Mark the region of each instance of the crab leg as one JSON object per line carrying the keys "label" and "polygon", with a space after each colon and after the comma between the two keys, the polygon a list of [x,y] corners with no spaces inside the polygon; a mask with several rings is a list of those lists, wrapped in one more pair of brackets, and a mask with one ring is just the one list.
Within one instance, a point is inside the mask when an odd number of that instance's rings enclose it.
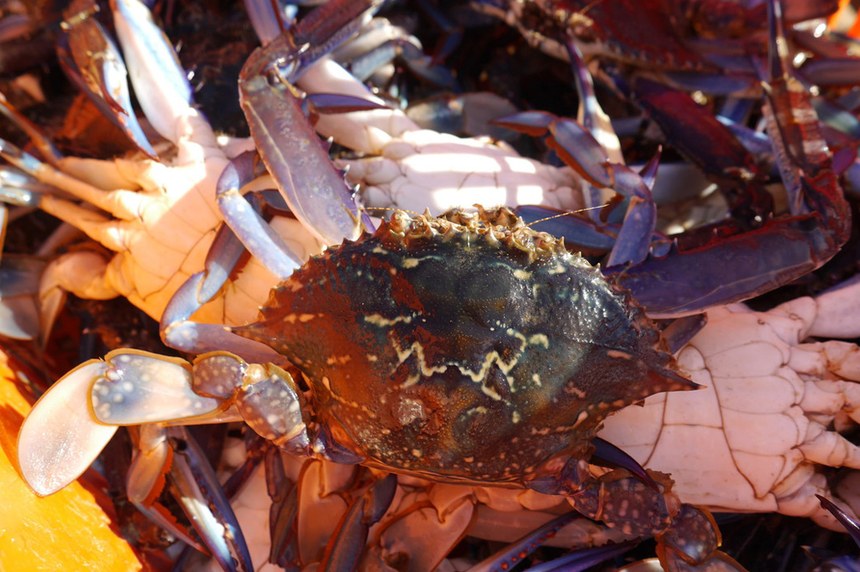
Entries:
{"label": "crab leg", "polygon": [[322,570],[353,570],[357,569],[367,540],[369,528],[383,517],[391,504],[396,491],[397,477],[390,473],[387,477],[379,480],[369,489],[367,493],[355,501],[344,516],[338,528],[333,535],[329,543],[321,563]]}

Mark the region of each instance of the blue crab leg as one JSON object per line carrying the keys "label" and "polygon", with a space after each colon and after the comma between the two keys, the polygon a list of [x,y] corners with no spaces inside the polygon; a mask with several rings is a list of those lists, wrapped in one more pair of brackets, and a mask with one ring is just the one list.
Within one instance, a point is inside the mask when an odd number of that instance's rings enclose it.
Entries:
{"label": "blue crab leg", "polygon": [[90,0],[75,1],[65,12],[58,44],[58,58],[68,77],[79,87],[113,124],[117,126],[139,149],[151,158],[157,158],[157,154],[144,134],[131,105],[126,68],[119,51],[94,16],[99,10],[98,5]]}
{"label": "blue crab leg", "polygon": [[250,572],[254,569],[248,548],[237,520],[228,500],[213,470],[199,446],[183,427],[167,427],[166,432],[172,442],[173,460],[168,477],[179,492],[175,496],[212,554],[225,570],[238,570]]}
{"label": "blue crab leg", "polygon": [[329,571],[356,570],[365,547],[370,527],[381,519],[389,508],[395,494],[397,485],[397,477],[390,473],[387,477],[377,480],[363,496],[355,500],[349,508],[331,538],[327,546],[321,562],[321,570]]}
{"label": "blue crab leg", "polygon": [[268,446],[265,457],[265,471],[267,491],[272,502],[269,512],[269,523],[271,542],[269,561],[285,568],[289,566],[297,567],[301,566],[298,544],[297,522],[298,514],[298,487],[287,478],[280,452],[276,447]]}
{"label": "blue crab leg", "polygon": [[[216,197],[229,223],[220,227],[204,263],[204,270],[190,276],[174,294],[162,314],[160,327],[162,339],[170,346],[189,353],[200,353],[230,347],[236,353],[253,362],[279,362],[283,359],[268,346],[235,335],[222,325],[198,323],[190,320],[193,314],[220,291],[246,251],[245,244],[256,244],[263,264],[283,280],[302,264],[279,235],[273,231],[258,213],[259,206],[253,198],[250,203],[240,192],[242,181],[252,178],[254,157],[250,152],[239,156],[228,164],[217,184]],[[239,230],[239,237],[232,231],[233,226]]]}
{"label": "blue crab leg", "polygon": [[[586,66],[580,50],[575,41],[568,38],[566,45],[567,52],[569,57],[577,91],[579,95],[579,106],[577,118],[584,128],[588,130],[606,152],[609,160],[616,163],[623,163],[619,140],[613,129],[608,116],[599,104],[594,89],[593,79]],[[589,182],[586,194],[586,206],[595,207],[603,203],[604,196],[600,189]],[[591,218],[597,222],[600,213],[595,209],[591,214]]]}

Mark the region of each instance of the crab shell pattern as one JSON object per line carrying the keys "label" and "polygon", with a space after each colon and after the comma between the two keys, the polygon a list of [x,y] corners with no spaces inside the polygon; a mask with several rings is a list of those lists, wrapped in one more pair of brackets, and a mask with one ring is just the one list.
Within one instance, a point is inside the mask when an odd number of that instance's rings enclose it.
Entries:
{"label": "crab shell pattern", "polygon": [[506,208],[474,214],[455,210],[438,218],[397,212],[376,231],[312,259],[272,293],[260,322],[233,331],[270,345],[303,371],[312,389],[314,414],[304,413],[309,427],[317,426],[366,464],[440,480],[522,484],[555,472],[568,459],[588,459],[591,437],[607,414],[656,393],[697,387],[680,375],[658,332],[639,307],[580,256],[567,252],[559,239],[532,230]]}

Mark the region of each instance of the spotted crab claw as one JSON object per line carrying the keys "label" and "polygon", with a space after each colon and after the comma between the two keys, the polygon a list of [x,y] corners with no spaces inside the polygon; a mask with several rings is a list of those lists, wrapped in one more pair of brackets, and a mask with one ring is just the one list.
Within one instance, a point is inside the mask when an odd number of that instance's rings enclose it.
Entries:
{"label": "spotted crab claw", "polygon": [[302,400],[289,374],[272,365],[260,368],[223,353],[200,356],[193,365],[185,361],[132,350],[117,350],[103,359],[86,362],[61,379],[41,398],[21,430],[18,443],[19,462],[23,476],[33,489],[43,496],[54,493],[81,475],[106,445],[120,425],[141,425],[137,451],[128,479],[129,498],[146,513],[192,545],[199,546],[194,535],[178,523],[164,507],[155,502],[166,478],[206,547],[229,569],[251,570],[250,560],[237,521],[209,464],[180,425],[245,420],[254,428],[286,449],[304,450],[308,442],[299,406]]}

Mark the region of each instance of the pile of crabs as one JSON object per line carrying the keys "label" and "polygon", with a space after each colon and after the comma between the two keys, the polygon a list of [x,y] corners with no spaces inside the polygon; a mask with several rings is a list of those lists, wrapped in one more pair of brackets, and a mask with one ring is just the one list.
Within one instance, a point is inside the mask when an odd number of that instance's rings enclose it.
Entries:
{"label": "pile of crabs", "polygon": [[[859,508],[860,296],[852,194],[860,183],[857,49],[850,6],[789,0],[690,2],[479,1],[464,3],[332,1],[313,8],[278,7],[276,2],[157,4],[153,11],[137,0],[74,0],[60,13],[9,3],[3,47],[0,194],[6,243],[0,263],[0,331],[3,348],[26,348],[50,367],[71,369],[42,394],[17,437],[20,476],[39,496],[55,494],[95,465],[107,480],[127,539],[153,562],[183,569],[538,570],[856,570]],[[32,63],[39,50],[57,54],[57,67]]]}

